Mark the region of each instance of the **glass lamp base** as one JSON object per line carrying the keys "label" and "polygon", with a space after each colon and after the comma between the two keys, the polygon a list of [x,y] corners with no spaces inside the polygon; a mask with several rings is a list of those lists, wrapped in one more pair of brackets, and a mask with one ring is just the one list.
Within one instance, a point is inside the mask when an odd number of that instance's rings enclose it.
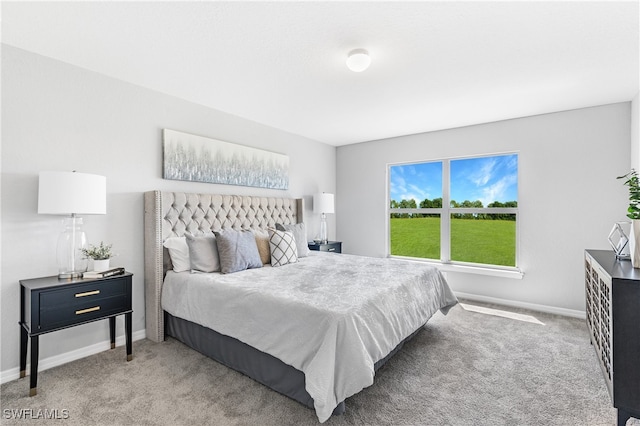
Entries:
{"label": "glass lamp base", "polygon": [[86,244],[86,239],[85,234],[82,229],[82,219],[73,215],[63,220],[63,230],[58,239],[57,252],[58,274],[58,279],[79,278],[87,269],[87,259],[83,257],[81,250]]}
{"label": "glass lamp base", "polygon": [[323,212],[321,216],[320,229],[319,238],[321,242],[321,243],[325,244],[328,242],[327,229],[326,216]]}

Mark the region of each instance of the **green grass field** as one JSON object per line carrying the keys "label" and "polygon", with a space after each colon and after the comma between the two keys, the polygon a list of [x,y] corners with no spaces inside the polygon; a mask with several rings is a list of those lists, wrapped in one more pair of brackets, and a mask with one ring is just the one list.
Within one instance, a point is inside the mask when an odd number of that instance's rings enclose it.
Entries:
{"label": "green grass field", "polygon": [[[515,252],[516,222],[505,220],[485,220],[451,219],[451,260],[467,262],[507,266],[515,266]],[[440,218],[391,218],[391,254],[395,255],[434,259],[440,259]]]}

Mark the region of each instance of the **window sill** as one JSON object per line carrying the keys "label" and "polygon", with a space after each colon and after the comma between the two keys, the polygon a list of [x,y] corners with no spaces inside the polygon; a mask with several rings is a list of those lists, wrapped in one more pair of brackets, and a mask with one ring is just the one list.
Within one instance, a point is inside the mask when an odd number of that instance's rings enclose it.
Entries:
{"label": "window sill", "polygon": [[518,268],[510,268],[488,267],[473,265],[468,265],[445,263],[427,260],[422,260],[414,258],[398,256],[391,256],[389,257],[400,259],[427,264],[436,267],[442,272],[449,272],[466,273],[516,279],[522,279],[524,275],[524,272]]}

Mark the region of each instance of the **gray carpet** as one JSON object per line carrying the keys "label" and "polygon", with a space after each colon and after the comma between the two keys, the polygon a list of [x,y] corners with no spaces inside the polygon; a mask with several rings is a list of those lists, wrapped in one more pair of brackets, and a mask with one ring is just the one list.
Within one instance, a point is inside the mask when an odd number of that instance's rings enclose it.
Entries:
{"label": "gray carpet", "polygon": [[[437,313],[422,331],[378,372],[374,385],[347,400],[347,414],[330,418],[328,425],[614,425],[616,418],[583,321],[574,319],[513,309],[508,310],[535,315],[545,326],[467,311],[457,305],[447,316]],[[124,348],[120,347],[39,373],[38,396],[28,398],[28,378],[2,384],[1,392],[2,424],[131,425],[319,425],[313,411],[199,354],[173,339],[159,344],[146,340],[134,342],[134,359],[127,364]],[[8,420],[7,410],[32,409],[35,417],[39,410],[57,410],[62,420]],[[630,420],[627,425],[640,426],[640,421]]]}

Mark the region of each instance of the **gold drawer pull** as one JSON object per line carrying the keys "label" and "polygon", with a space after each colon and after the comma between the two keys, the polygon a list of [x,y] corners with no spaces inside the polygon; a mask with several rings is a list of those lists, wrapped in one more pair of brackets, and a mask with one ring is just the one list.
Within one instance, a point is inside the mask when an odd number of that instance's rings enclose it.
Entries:
{"label": "gold drawer pull", "polygon": [[82,293],[79,293],[75,294],[75,296],[76,298],[88,296],[93,295],[100,294],[100,290],[93,290],[95,291],[90,291]]}
{"label": "gold drawer pull", "polygon": [[79,315],[83,314],[100,310],[100,306],[96,306],[96,307],[89,308],[81,310],[76,311],[75,314],[78,315]]}

